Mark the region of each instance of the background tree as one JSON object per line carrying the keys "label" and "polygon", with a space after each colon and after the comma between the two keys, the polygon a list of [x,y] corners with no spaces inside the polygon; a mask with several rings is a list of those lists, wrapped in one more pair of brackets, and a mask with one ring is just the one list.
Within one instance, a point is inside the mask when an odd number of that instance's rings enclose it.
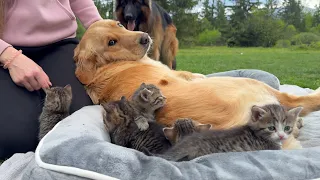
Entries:
{"label": "background tree", "polygon": [[[320,44],[317,40],[320,35],[320,3],[312,10],[304,8],[300,0],[234,0],[204,0],[200,1],[196,0],[154,0],[170,14],[177,29],[177,37],[179,40],[180,47],[194,45],[215,45],[252,46],[257,46],[270,47],[276,45],[285,45],[285,47],[292,45],[298,46],[303,45],[303,48]],[[100,13],[103,18],[113,18],[113,0],[94,0],[95,3]],[[85,30],[78,21],[79,26],[77,35],[80,39]]]}
{"label": "background tree", "polygon": [[303,7],[301,3],[301,0],[284,0],[283,4],[283,8],[281,14],[282,18],[287,24],[291,24],[295,26],[299,31],[303,31],[305,26],[304,25],[302,20],[303,18],[303,11],[302,13]]}

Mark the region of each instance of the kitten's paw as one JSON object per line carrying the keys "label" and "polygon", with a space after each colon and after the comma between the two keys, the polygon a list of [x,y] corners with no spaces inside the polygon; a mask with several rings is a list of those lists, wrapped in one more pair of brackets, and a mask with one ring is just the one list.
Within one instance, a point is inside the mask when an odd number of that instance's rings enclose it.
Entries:
{"label": "kitten's paw", "polygon": [[304,121],[302,117],[298,117],[298,119],[296,125],[298,129],[302,129],[300,128],[304,127]]}
{"label": "kitten's paw", "polygon": [[138,126],[138,127],[140,131],[144,131],[148,129],[149,128],[149,124],[147,123],[140,123]]}
{"label": "kitten's paw", "polygon": [[140,131],[144,131],[148,129],[149,127],[149,125],[147,119],[140,117],[141,118],[137,118],[136,117],[135,122],[138,127]]}
{"label": "kitten's paw", "polygon": [[107,114],[105,110],[101,104],[100,107],[101,105],[101,110],[103,121],[104,122],[106,122],[107,119],[106,118]]}

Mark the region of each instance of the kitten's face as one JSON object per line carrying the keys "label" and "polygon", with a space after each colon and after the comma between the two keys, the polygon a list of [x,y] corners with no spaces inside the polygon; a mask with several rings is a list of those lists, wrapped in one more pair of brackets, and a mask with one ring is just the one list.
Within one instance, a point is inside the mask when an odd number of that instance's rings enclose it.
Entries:
{"label": "kitten's face", "polygon": [[110,132],[112,132],[115,128],[118,125],[122,122],[124,118],[122,117],[118,110],[117,103],[118,102],[109,102],[111,103],[106,103],[102,104],[102,105],[106,112],[106,117],[104,117],[104,122],[106,129]]}
{"label": "kitten's face", "polygon": [[164,106],[165,104],[166,98],[161,92],[159,88],[152,84],[148,84],[142,83],[140,87],[137,89],[132,98],[134,102],[135,101],[138,102],[140,105],[146,108],[152,108],[150,109],[154,111]]}
{"label": "kitten's face", "polygon": [[55,87],[49,88],[44,90],[46,94],[44,106],[49,109],[54,110],[52,111],[68,110],[71,104],[72,100],[72,90],[70,85],[68,85],[64,87]]}
{"label": "kitten's face", "polygon": [[212,126],[209,124],[201,124],[198,122],[191,119],[177,119],[173,126],[174,127],[167,127],[163,129],[163,131],[167,139],[173,144],[177,143],[179,141],[185,137],[195,132],[199,132],[209,130]]}
{"label": "kitten's face", "polygon": [[259,130],[259,133],[270,137],[272,140],[277,141],[281,141],[285,140],[290,136],[292,132],[297,119],[302,109],[302,107],[292,108],[294,109],[288,110],[287,110],[283,107],[279,105],[268,105],[263,107],[253,106],[252,109],[252,122],[253,120],[252,126],[254,129]]}

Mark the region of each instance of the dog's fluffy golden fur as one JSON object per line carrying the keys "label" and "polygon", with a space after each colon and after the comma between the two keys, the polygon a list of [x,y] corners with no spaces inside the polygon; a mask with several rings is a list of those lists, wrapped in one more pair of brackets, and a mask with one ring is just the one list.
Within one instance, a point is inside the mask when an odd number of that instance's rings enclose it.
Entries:
{"label": "dog's fluffy golden fur", "polygon": [[[130,97],[135,90],[139,87],[142,82],[154,84],[161,88],[162,92],[167,98],[166,106],[157,113],[157,121],[165,125],[172,125],[177,118],[192,118],[204,124],[212,124],[214,128],[228,128],[246,123],[250,116],[250,108],[254,105],[263,105],[271,103],[280,103],[290,108],[300,106],[304,107],[301,115],[306,115],[311,112],[320,110],[320,90],[306,96],[297,96],[280,92],[261,82],[251,79],[243,78],[221,77],[204,78],[200,75],[182,71],[176,71],[172,70],[158,62],[152,60],[145,56],[147,49],[138,43],[143,32],[137,32],[129,31],[122,27],[118,26],[116,21],[108,20],[103,20],[95,23],[87,30],[78,46],[75,50],[75,61],[77,65],[76,74],[79,79],[86,87],[88,93],[95,104],[113,100],[119,100],[122,95]],[[292,137],[285,143],[285,147],[290,148],[295,148],[299,147],[299,143]],[[116,38],[117,42],[116,46],[108,47],[108,40]]]}

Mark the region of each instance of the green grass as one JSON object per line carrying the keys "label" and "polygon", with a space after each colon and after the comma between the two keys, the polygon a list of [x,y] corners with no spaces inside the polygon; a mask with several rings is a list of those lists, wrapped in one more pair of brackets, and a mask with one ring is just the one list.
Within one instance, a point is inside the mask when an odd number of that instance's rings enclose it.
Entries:
{"label": "green grass", "polygon": [[237,69],[260,69],[271,73],[277,76],[282,84],[293,84],[314,89],[320,87],[320,51],[310,50],[294,50],[286,49],[264,48],[238,48],[216,47],[193,47],[195,48],[180,49],[177,58],[177,64],[178,70],[186,70],[199,73],[206,74]]}

